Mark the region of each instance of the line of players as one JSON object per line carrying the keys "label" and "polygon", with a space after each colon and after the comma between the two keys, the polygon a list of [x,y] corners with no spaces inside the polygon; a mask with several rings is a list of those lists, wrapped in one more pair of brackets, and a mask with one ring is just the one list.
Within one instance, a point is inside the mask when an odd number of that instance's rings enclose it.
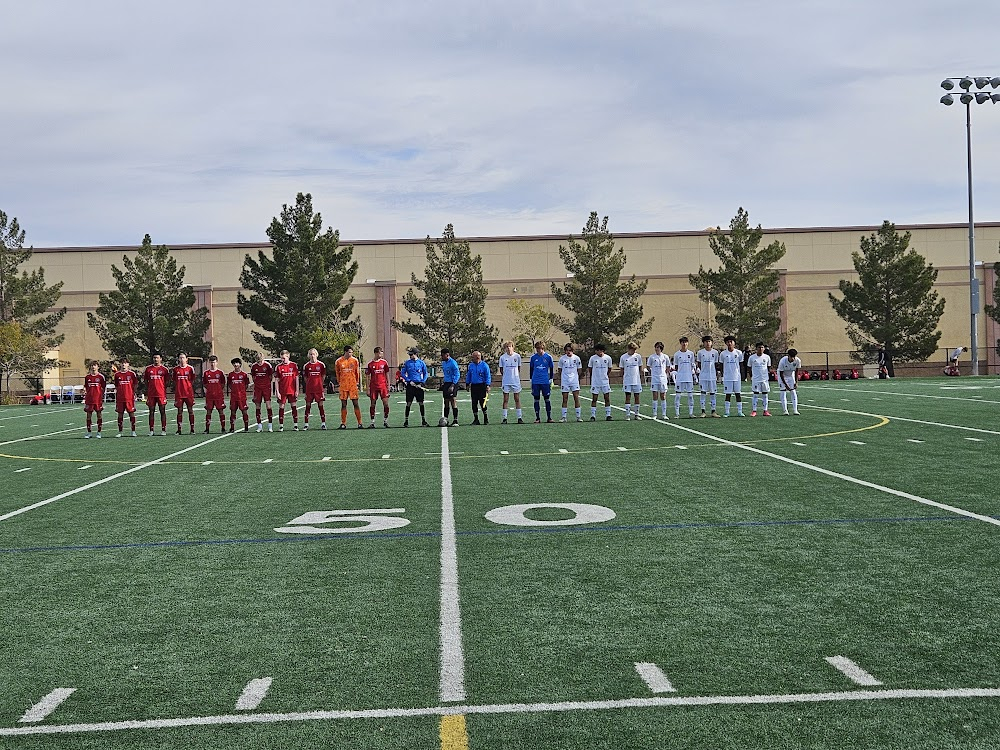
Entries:
{"label": "line of players", "polygon": [[[662,341],[654,344],[654,353],[646,359],[652,395],[652,416],[668,419],[666,397],[671,380],[675,390],[675,417],[679,417],[682,396],[687,395],[690,418],[694,416],[694,382],[697,377],[700,389],[701,416],[706,418],[706,398],[710,406],[710,416],[716,417],[717,367],[722,367],[726,417],[730,415],[730,398],[735,396],[737,416],[744,416],[741,389],[742,353],[731,336],[725,337],[726,350],[714,350],[712,337],[705,336],[699,352],[690,351],[688,337],[682,337],[673,358],[665,354]],[[242,417],[244,433],[250,429],[247,393],[252,379],[257,432],[263,432],[262,408],[267,412],[267,431],[273,432],[272,384],[276,381],[279,431],[284,431],[285,409],[289,406],[294,430],[298,430],[298,406],[299,368],[285,349],[274,367],[262,355],[247,374],[239,357],[231,360],[233,370],[227,374],[218,368],[218,358],[213,354],[201,378],[205,393],[205,434],[210,433],[213,414],[218,411],[221,432],[226,433],[225,396],[229,394],[229,432],[235,431],[238,412]],[[160,415],[161,435],[166,435],[166,387],[173,382],[177,434],[181,434],[185,408],[191,434],[195,434],[194,399],[195,372],[182,352],[175,367],[166,368],[158,352],[141,375],[149,411],[149,435],[154,437],[156,412]],[[362,368],[349,345],[334,365],[341,403],[341,429],[347,429],[348,400],[352,403],[358,429],[363,428],[359,398]],[[552,423],[551,395],[555,363],[540,341],[529,363],[536,424],[541,422],[541,400],[545,404],[546,422]],[[129,417],[132,437],[136,436],[135,404],[141,377],[125,358],[113,376],[118,431],[116,437],[122,437],[125,414]],[[502,424],[508,424],[509,400],[513,396],[517,423],[524,423],[520,400],[522,359],[508,340],[498,366],[503,394]],[[414,402],[418,404],[422,426],[428,426],[423,402],[429,370],[414,347],[398,372],[406,387],[405,428]],[[471,395],[474,425],[489,424],[487,406],[492,380],[491,370],[477,350],[468,366],[465,380]],[[324,401],[326,367],[312,348],[301,370],[305,386],[304,430],[308,430],[311,405],[316,402],[323,430],[327,429]],[[377,401],[382,401],[384,427],[389,428],[389,366],[378,346],[366,368],[370,411],[370,429],[374,429]],[[614,362],[600,343],[588,363],[592,396],[590,421],[596,421],[598,398],[603,396],[606,420],[612,420],[610,373]],[[644,363],[634,342],[620,358],[627,419],[639,419]],[[583,422],[580,395],[582,362],[568,343],[559,361],[563,422],[567,421],[569,395],[573,395],[576,420]],[[93,435],[93,421],[96,414],[96,437],[101,438],[107,381],[94,362],[85,378],[86,439]],[[757,415],[758,396],[762,400],[763,416],[771,416],[768,407],[770,358],[759,341],[747,362],[752,384],[752,417]],[[457,389],[462,372],[448,349],[441,349],[444,419],[458,426]],[[792,414],[798,415],[797,372],[802,363],[792,348],[778,364],[777,371],[784,413],[788,414],[787,395],[791,396]]]}

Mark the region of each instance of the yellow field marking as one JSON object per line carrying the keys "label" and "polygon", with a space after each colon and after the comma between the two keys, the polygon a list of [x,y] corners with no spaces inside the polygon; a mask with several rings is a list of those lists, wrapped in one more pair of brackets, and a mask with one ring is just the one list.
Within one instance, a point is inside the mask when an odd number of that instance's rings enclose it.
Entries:
{"label": "yellow field marking", "polygon": [[466,725],[465,715],[460,714],[442,716],[440,722],[440,737],[442,750],[468,750],[469,743]]}
{"label": "yellow field marking", "polygon": [[[296,464],[320,463],[324,464],[409,461],[440,461],[440,455],[424,456],[361,457],[322,459],[274,459],[269,465],[289,463]],[[831,437],[852,434],[884,427],[890,423],[891,418],[880,416],[875,424],[863,427],[825,433],[743,441],[731,441],[744,445],[753,445],[776,442],[783,442]],[[0,458],[31,461],[131,465],[139,465],[142,461],[102,460],[90,458],[63,458],[39,457],[0,453]],[[452,454],[452,460],[458,461],[472,459],[541,457],[568,455],[554,451],[524,453]],[[606,449],[571,450],[569,455],[590,455],[621,452],[617,447]],[[629,448],[628,452],[677,450],[675,444],[660,446],[648,446]],[[236,461],[213,461],[213,465],[262,465],[259,459]],[[689,444],[687,448],[726,448],[725,444],[716,442]],[[202,461],[165,461],[156,465],[202,465]]]}

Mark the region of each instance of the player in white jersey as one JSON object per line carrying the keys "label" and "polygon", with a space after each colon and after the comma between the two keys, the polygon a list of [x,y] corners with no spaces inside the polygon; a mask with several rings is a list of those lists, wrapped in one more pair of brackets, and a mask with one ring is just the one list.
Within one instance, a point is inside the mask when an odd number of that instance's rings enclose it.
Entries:
{"label": "player in white jersey", "polygon": [[681,394],[688,394],[689,417],[694,417],[694,395],[693,391],[695,362],[695,353],[687,348],[689,341],[686,336],[679,339],[680,349],[673,355],[673,368],[675,388],[675,417],[680,417]]}
{"label": "player in white jersey", "polygon": [[798,415],[797,374],[802,365],[801,361],[797,356],[797,350],[791,347],[786,355],[779,362],[777,369],[777,374],[784,416],[789,416],[787,404],[787,394],[791,392],[792,400],[792,415]]}
{"label": "player in white jersey", "polygon": [[582,421],[580,395],[580,382],[579,373],[582,368],[582,360],[574,352],[572,343],[567,343],[564,348],[564,354],[559,358],[560,384],[562,395],[562,407],[561,422],[567,422],[568,404],[568,397],[572,393],[574,400],[576,418],[578,422]]}
{"label": "player in white jersey", "polygon": [[666,395],[669,383],[669,374],[671,367],[670,357],[664,353],[664,343],[659,341],[654,344],[654,353],[647,358],[646,364],[650,371],[650,388],[652,395],[652,412],[655,419],[658,415],[658,405],[662,405],[662,419],[667,420],[667,408]]}
{"label": "player in white jersey", "polygon": [[740,366],[743,361],[743,352],[735,347],[735,338],[727,335],[724,340],[727,348],[720,352],[719,356],[723,369],[723,381],[725,397],[724,417],[730,416],[730,396],[735,395],[737,411],[737,416],[744,417],[741,396],[741,373]]}
{"label": "player in white jersey", "polygon": [[598,395],[603,395],[605,405],[606,421],[612,421],[610,399],[610,371],[613,366],[613,360],[605,352],[605,345],[600,343],[595,346],[595,354],[591,356],[588,365],[591,381],[592,404],[590,421],[596,421]]}
{"label": "player in white jersey", "polygon": [[747,360],[748,369],[750,370],[752,386],[752,404],[751,417],[756,417],[758,396],[761,396],[763,403],[763,416],[770,417],[771,415],[768,410],[769,374],[771,363],[770,356],[764,353],[764,345],[761,341],[755,344],[756,350]]}
{"label": "player in white jersey", "polygon": [[717,365],[719,361],[719,352],[713,348],[713,338],[707,335],[702,338],[703,348],[696,355],[699,373],[701,417],[706,417],[706,396],[710,396],[711,417],[719,417],[716,408],[717,378]]}
{"label": "player in white jersey", "polygon": [[[623,388],[625,395],[625,402],[626,420],[632,419],[639,420],[640,395],[642,391],[642,381],[643,359],[641,355],[637,353],[637,344],[630,341],[627,345],[627,352],[620,357],[619,366],[622,370]],[[634,402],[630,406],[630,397]]]}
{"label": "player in white jersey", "polygon": [[514,345],[512,341],[504,342],[505,353],[500,356],[498,366],[499,373],[502,378],[501,385],[503,394],[502,413],[502,424],[508,424],[508,403],[510,395],[513,394],[518,424],[523,424],[522,408],[520,402],[521,381],[520,376],[521,356],[514,351]]}

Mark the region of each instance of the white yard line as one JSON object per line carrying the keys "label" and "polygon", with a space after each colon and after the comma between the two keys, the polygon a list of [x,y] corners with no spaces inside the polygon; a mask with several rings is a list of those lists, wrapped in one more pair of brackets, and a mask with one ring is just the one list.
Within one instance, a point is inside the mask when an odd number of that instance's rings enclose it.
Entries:
{"label": "white yard line", "polygon": [[57,688],[44,697],[27,711],[19,720],[22,723],[33,723],[42,721],[55,710],[62,703],[71,695],[75,692],[76,688]]}
{"label": "white yard line", "polygon": [[884,684],[850,659],[843,656],[834,656],[832,657],[826,657],[825,660],[855,683],[861,686],[870,687],[879,686]]}
{"label": "white yard line", "polygon": [[910,418],[905,418],[888,415],[870,413],[839,408],[816,406],[805,406],[808,408],[878,418],[885,418],[896,421],[954,429],[992,435],[1000,435],[1000,431],[970,427]]}
{"label": "white yard line", "polygon": [[0,522],[4,521],[27,512],[104,484],[113,480],[161,463],[165,461],[218,440],[228,437],[233,433],[226,433],[146,463],[138,465],[96,481],[54,496],[10,512],[0,516]]}
{"label": "white yard line", "polygon": [[441,667],[439,697],[442,702],[464,701],[466,697],[465,682],[465,673],[459,593],[456,527],[449,452],[449,430],[445,429],[441,431],[441,444],[442,466],[441,472],[442,498],[441,581],[440,604],[440,635]]}
{"label": "white yard line", "polygon": [[0,446],[4,446],[21,442],[36,440],[42,438],[66,433],[79,431],[85,429],[85,427],[81,425],[81,426],[49,433],[0,442]]}
{"label": "white yard line", "polygon": [[941,396],[926,394],[916,394],[864,389],[846,388],[841,388],[826,386],[816,386],[814,390],[821,391],[841,391],[852,392],[875,393],[882,395],[891,395],[909,398],[922,398],[946,400],[957,400],[967,402],[985,403],[998,404],[1000,401],[996,401],[964,398],[960,397]]}
{"label": "white yard line", "polygon": [[957,688],[953,689],[899,689],[765,695],[738,695],[632,698],[612,700],[575,701],[523,704],[456,705],[418,708],[396,708],[353,710],[325,710],[285,713],[253,713],[161,719],[5,728],[0,726],[0,736],[68,734],[185,727],[363,719],[385,719],[430,716],[523,714],[722,705],[770,705],[893,700],[927,700],[1000,698],[1000,688]]}
{"label": "white yard line", "polygon": [[12,416],[0,417],[0,421],[4,421],[16,419],[28,418],[30,417],[37,418],[41,416],[47,416],[51,414],[56,414],[68,412],[77,412],[81,407],[67,407],[47,411],[42,413],[37,412],[29,414],[16,415]]}
{"label": "white yard line", "polygon": [[[693,434],[719,443],[784,462],[801,468],[909,500],[996,526],[1000,526],[1000,519],[993,518],[957,507],[942,503],[854,477],[763,450],[754,446],[738,443],[706,433],[672,422],[653,419],[657,423]],[[613,407],[622,410],[621,407]]]}
{"label": "white yard line", "polygon": [[635,663],[635,667],[636,671],[646,684],[652,693],[656,694],[676,692],[676,690],[663,671],[654,663]]}
{"label": "white yard line", "polygon": [[256,709],[263,700],[270,688],[272,683],[272,677],[251,680],[245,687],[235,705],[235,710],[242,711],[247,711]]}

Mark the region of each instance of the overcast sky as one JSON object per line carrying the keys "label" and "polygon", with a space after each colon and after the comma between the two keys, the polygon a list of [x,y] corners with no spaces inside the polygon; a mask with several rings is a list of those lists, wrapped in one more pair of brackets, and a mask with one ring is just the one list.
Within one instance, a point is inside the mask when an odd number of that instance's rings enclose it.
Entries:
{"label": "overcast sky", "polygon": [[[145,233],[165,244],[263,241],[270,219],[301,190],[345,240],[437,236],[449,221],[464,236],[578,233],[592,210],[608,216],[614,232],[697,230],[727,223],[741,204],[764,227],[815,226],[963,221],[967,218],[964,106],[942,107],[940,79],[963,74],[1000,76],[993,2],[895,1],[567,2],[334,1],[174,0],[168,3],[0,0],[4,29],[0,52],[0,209],[19,219],[34,246],[138,244]],[[1000,105],[972,108],[977,220],[1000,220]]]}

